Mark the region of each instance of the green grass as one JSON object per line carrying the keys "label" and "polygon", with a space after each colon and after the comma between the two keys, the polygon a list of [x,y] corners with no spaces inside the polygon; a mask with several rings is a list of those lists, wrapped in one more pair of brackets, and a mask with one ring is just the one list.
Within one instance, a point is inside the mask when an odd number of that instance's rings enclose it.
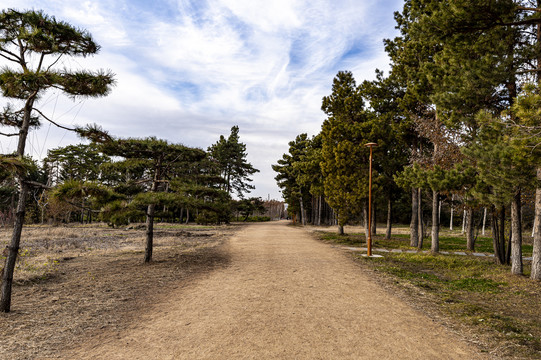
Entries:
{"label": "green grass", "polygon": [[[396,234],[389,240],[384,239],[383,235],[378,235],[373,236],[373,247],[377,248],[409,250],[416,248],[410,247],[409,234]],[[331,241],[335,243],[350,246],[366,246],[365,234],[356,233],[340,235],[334,233],[324,232],[320,232],[320,238],[324,240]],[[453,252],[469,252],[466,248],[466,241],[465,237],[455,235],[445,236],[440,235],[439,240],[440,251]],[[479,236],[475,244],[475,252],[493,254],[493,247],[492,238]],[[522,246],[523,256],[531,256],[533,248],[532,244],[525,241]],[[423,250],[429,250],[431,243],[430,237],[424,238]]]}
{"label": "green grass", "polygon": [[[492,258],[483,257],[420,253],[385,253],[382,258],[366,258],[357,253],[352,253],[357,261],[389,279],[399,288],[417,301],[426,302],[429,307],[478,333],[489,345],[484,351],[495,351],[498,356],[532,359],[541,358],[541,289],[541,284],[528,279],[530,265],[527,261],[524,266],[525,276],[510,275],[510,266],[497,265]],[[331,243],[352,246],[365,245],[364,234],[353,234],[341,235],[319,232],[320,239]],[[374,238],[375,242],[374,246],[390,249],[409,249],[409,235],[394,235],[391,240],[385,240],[379,235]],[[445,251],[465,251],[466,243],[464,238],[446,235],[440,238],[440,250]],[[476,252],[492,253],[492,243],[490,238],[479,237],[476,246]],[[524,253],[531,252],[531,245],[525,244]],[[429,249],[431,239],[426,239],[424,248]],[[432,297],[427,297],[424,293],[430,293]]]}

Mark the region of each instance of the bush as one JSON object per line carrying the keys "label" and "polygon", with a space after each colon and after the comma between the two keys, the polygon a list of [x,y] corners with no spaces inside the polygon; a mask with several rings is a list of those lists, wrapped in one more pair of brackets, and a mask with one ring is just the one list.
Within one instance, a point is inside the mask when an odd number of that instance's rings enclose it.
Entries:
{"label": "bush", "polygon": [[250,216],[244,221],[249,222],[264,222],[272,220],[267,216]]}
{"label": "bush", "polygon": [[195,220],[197,224],[203,225],[212,224],[217,224],[218,222],[218,215],[216,212],[205,210],[203,210],[197,215]]}

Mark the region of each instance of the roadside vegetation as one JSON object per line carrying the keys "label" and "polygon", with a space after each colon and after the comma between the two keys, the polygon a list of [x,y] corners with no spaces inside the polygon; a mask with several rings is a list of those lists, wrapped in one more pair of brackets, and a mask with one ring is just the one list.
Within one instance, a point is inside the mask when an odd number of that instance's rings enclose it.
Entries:
{"label": "roadside vegetation", "polygon": [[[426,248],[428,241],[433,256],[445,250],[445,234],[441,232],[443,224],[462,225],[465,239],[461,251],[474,251],[479,232],[491,234],[493,260],[516,276],[525,275],[524,253],[529,252],[534,257],[528,274],[533,281],[541,281],[541,122],[541,3],[527,0],[479,1],[463,1],[405,0],[403,9],[395,13],[397,37],[383,40],[392,67],[388,73],[375,69],[374,80],[356,79],[352,71],[339,71],[330,83],[330,93],[322,98],[321,109],[325,115],[320,132],[312,136],[302,132],[289,142],[289,149],[273,167],[291,216],[301,224],[335,225],[339,234],[344,233],[344,226],[363,223],[367,238],[370,226],[375,236],[376,221],[386,223],[385,239],[392,239],[393,225],[409,223],[409,245],[413,248]],[[529,246],[526,240],[526,229],[533,241]]]}
{"label": "roadside vegetation", "polygon": [[[496,264],[493,258],[473,256],[471,251],[466,255],[432,255],[427,247],[423,253],[409,245],[408,235],[393,235],[391,239],[385,239],[383,235],[376,235],[374,248],[383,248],[390,252],[374,252],[384,256],[380,258],[367,258],[357,251],[350,252],[356,261],[364,268],[372,270],[373,276],[384,281],[416,308],[434,318],[443,318],[447,325],[455,328],[470,341],[474,342],[484,351],[497,357],[512,358],[539,358],[541,354],[541,285],[528,279],[531,262],[525,261],[524,276],[517,277],[509,273],[509,268]],[[353,233],[345,235],[319,231],[317,235],[322,241],[346,247],[357,247],[366,246],[364,234]],[[458,231],[441,237],[441,252],[463,252],[465,239]],[[479,238],[474,252],[491,253],[491,238]],[[525,256],[531,256],[531,244],[525,244]],[[401,253],[391,251],[400,248]]]}

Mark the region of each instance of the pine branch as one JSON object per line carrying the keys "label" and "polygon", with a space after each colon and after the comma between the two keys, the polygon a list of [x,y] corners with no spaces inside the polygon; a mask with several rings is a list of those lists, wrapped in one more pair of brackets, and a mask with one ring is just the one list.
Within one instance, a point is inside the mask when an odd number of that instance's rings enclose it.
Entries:
{"label": "pine branch", "polygon": [[48,73],[52,67],[57,63],[64,54],[60,54],[56,60],[51,64],[48,66],[47,71]]}
{"label": "pine branch", "polygon": [[50,119],[46,116],[38,109],[34,108],[34,111],[38,112],[38,113],[48,121],[52,123],[54,125],[60,128],[70,131],[75,131],[77,130],[73,128],[69,128],[59,124]]}
{"label": "pine branch", "polygon": [[42,53],[40,57],[40,59],[36,72],[39,73],[41,69],[45,55],[45,53]]}
{"label": "pine branch", "polygon": [[16,63],[20,63],[19,59],[16,56],[15,59],[12,58],[8,56],[3,54],[0,51],[0,57],[2,57],[8,60]]}
{"label": "pine branch", "polygon": [[541,8],[535,8],[519,6],[517,8],[518,10],[527,11],[541,12]]}
{"label": "pine branch", "polygon": [[46,190],[51,189],[51,187],[41,183],[29,180],[24,180],[23,182],[26,184],[36,188],[41,188]]}
{"label": "pine branch", "polygon": [[20,134],[18,133],[10,133],[12,134],[4,133],[0,132],[0,135],[8,137],[17,136]]}

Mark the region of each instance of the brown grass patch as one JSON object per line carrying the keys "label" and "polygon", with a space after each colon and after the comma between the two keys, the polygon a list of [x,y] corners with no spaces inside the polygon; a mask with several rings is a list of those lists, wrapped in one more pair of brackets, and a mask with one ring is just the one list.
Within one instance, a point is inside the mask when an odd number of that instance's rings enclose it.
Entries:
{"label": "brown grass patch", "polygon": [[[26,227],[23,234],[21,255],[18,261],[13,291],[12,312],[0,315],[0,359],[57,358],[61,349],[77,344],[101,331],[120,331],[135,318],[172,289],[183,286],[205,273],[228,264],[229,259],[221,246],[237,227],[227,226],[211,228],[203,227],[156,229],[153,263],[143,265],[144,241],[144,230],[113,229],[101,226],[86,227]],[[11,230],[0,230],[0,246],[4,247],[11,234]]]}

